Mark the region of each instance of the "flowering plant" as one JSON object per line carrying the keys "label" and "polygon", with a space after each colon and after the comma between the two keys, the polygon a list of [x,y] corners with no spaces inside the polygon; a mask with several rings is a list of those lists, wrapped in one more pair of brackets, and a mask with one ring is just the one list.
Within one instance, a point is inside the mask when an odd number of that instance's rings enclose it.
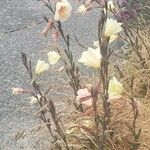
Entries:
{"label": "flowering plant", "polygon": [[[33,104],[37,99],[40,109],[40,117],[48,129],[53,139],[53,149],[58,149],[60,150],[65,149],[69,150],[74,149],[92,149],[97,150],[112,149],[132,149],[136,150],[142,145],[139,141],[141,132],[141,129],[137,129],[136,125],[140,111],[140,102],[135,98],[134,89],[133,78],[131,78],[131,85],[127,82],[125,82],[122,73],[119,68],[111,59],[115,54],[114,50],[110,45],[118,40],[124,41],[124,37],[127,36],[130,44],[138,44],[133,42],[129,34],[129,30],[127,30],[128,24],[119,18],[118,19],[118,14],[127,4],[127,0],[110,1],[100,0],[90,1],[92,0],[87,0],[78,8],[76,12],[82,15],[85,15],[94,9],[98,8],[101,16],[97,22],[98,26],[97,35],[98,40],[93,42],[93,46],[87,48],[80,56],[77,61],[74,57],[71,48],[71,42],[72,38],[64,31],[62,24],[69,20],[73,11],[71,3],[67,0],[59,0],[55,2],[42,0],[54,16],[50,19],[46,17],[47,25],[41,34],[45,36],[50,32],[54,32],[52,34],[53,41],[58,44],[56,47],[56,51],[52,50],[47,53],[47,61],[38,60],[34,71],[32,67],[32,62],[27,58],[26,54],[22,53],[22,57],[23,63],[32,81],[33,91],[30,91],[34,97]],[[70,97],[72,106],[67,106],[67,111],[61,110],[57,113],[57,107],[52,97],[56,97],[51,91],[52,85],[45,90],[42,87],[39,82],[39,78],[43,72],[49,72],[53,64],[57,66],[57,63],[63,63],[63,67],[59,69],[59,73],[65,72],[69,79],[69,83],[70,87],[68,91],[73,90],[74,98]],[[88,84],[84,84],[82,74],[80,71],[80,62],[82,67],[86,66],[90,67],[91,71],[97,72],[92,82],[89,77],[86,81],[93,83]],[[64,47],[60,49],[58,37],[63,39]],[[132,45],[139,58],[141,58],[138,52],[136,45]],[[76,41],[80,47],[85,48],[77,39],[76,40]],[[67,97],[63,96],[64,92],[62,92],[62,99],[67,99]],[[117,73],[115,70],[117,67]],[[144,61],[144,66],[146,65]]]}

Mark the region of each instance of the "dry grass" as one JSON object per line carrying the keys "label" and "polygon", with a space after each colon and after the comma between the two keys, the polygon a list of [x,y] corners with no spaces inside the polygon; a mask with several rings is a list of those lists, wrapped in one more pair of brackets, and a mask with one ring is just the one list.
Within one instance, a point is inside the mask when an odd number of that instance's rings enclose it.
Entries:
{"label": "dry grass", "polygon": [[150,106],[150,99],[149,99],[146,101],[144,100],[141,105],[141,112],[139,120],[139,127],[140,125],[142,129],[141,140],[142,144],[141,145],[140,150],[150,150],[150,114],[149,116],[150,112],[150,108],[149,110]]}

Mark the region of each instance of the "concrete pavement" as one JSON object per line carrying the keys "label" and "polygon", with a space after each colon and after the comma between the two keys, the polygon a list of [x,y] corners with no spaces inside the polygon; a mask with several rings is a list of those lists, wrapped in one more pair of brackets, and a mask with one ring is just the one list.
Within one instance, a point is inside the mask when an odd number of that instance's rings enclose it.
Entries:
{"label": "concrete pavement", "polygon": [[[43,137],[41,138],[35,135],[30,135],[24,138],[17,141],[13,141],[13,136],[17,131],[21,131],[23,130],[27,131],[39,123],[39,118],[32,116],[36,111],[35,107],[29,105],[28,96],[21,95],[15,96],[11,94],[11,87],[29,87],[29,79],[25,69],[24,68],[21,61],[21,56],[20,54],[22,51],[27,53],[31,57],[34,62],[36,62],[38,58],[44,58],[42,51],[44,49],[51,43],[50,37],[46,39],[39,35],[42,30],[45,26],[45,23],[36,24],[43,21],[43,14],[49,14],[48,10],[39,2],[35,0],[0,0],[0,150],[22,150],[20,149],[29,150],[45,150],[49,148],[43,147],[49,139]],[[64,27],[66,31],[73,35],[77,35],[81,42],[87,46],[91,46],[96,38],[95,30],[96,31],[95,25],[98,17],[98,13],[93,12],[86,16],[87,17],[82,16],[80,17],[73,13],[72,17],[68,21],[64,23]],[[75,55],[76,60],[81,55],[82,49],[75,44],[72,46],[72,50]],[[51,82],[56,79],[55,75],[51,73],[50,78]],[[8,31],[18,30],[13,32]]]}

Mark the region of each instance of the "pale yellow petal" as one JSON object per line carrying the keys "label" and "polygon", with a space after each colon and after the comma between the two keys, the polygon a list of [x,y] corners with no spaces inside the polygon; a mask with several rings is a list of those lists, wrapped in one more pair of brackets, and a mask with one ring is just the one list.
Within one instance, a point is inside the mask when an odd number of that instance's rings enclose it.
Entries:
{"label": "pale yellow petal", "polygon": [[38,75],[45,71],[49,69],[49,64],[45,63],[46,62],[39,59],[36,66],[35,73]]}
{"label": "pale yellow petal", "polygon": [[87,66],[92,67],[96,69],[100,67],[100,63],[101,59],[100,50],[99,48],[95,49],[89,47],[88,50],[83,52],[81,57],[78,61],[82,63]]}
{"label": "pale yellow petal", "polygon": [[77,12],[83,15],[86,13],[87,9],[84,4],[80,6],[77,10]]}
{"label": "pale yellow petal", "polygon": [[109,0],[108,3],[108,10],[114,10],[115,8],[115,6],[112,0]]}
{"label": "pale yellow petal", "polygon": [[61,2],[57,2],[56,5],[56,9],[54,18],[56,21],[60,21],[64,22],[65,21],[69,18],[71,14],[72,8],[71,4],[66,0],[62,0]]}
{"label": "pale yellow petal", "polygon": [[106,37],[110,37],[117,34],[121,31],[123,30],[121,26],[122,24],[123,23],[118,23],[116,20],[112,19],[107,19],[105,27],[105,32],[104,33]]}
{"label": "pale yellow petal", "polygon": [[112,35],[110,38],[109,43],[110,43],[117,39],[118,37],[118,35]]}
{"label": "pale yellow petal", "polygon": [[113,98],[113,97],[121,95],[123,91],[123,87],[121,83],[114,77],[110,80],[109,85],[108,94],[109,92],[109,98]]}
{"label": "pale yellow petal", "polygon": [[54,51],[51,51],[47,53],[48,57],[49,63],[52,65],[56,64],[61,57],[58,53]]}
{"label": "pale yellow petal", "polygon": [[93,45],[98,48],[101,47],[99,45],[99,41],[97,40],[98,41],[94,41]]}

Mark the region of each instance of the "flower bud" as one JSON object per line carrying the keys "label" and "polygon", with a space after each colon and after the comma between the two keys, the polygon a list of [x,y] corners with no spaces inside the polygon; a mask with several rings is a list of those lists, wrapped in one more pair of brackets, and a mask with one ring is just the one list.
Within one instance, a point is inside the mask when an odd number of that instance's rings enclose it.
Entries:
{"label": "flower bud", "polygon": [[50,31],[54,26],[54,23],[50,21],[49,21],[44,29],[41,33],[41,35],[45,36],[46,38],[49,30]]}

